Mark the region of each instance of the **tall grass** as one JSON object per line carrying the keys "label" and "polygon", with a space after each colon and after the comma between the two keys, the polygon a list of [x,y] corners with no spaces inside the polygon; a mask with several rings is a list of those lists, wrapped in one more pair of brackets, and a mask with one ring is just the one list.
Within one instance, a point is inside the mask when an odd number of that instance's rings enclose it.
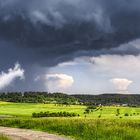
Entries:
{"label": "tall grass", "polygon": [[8,137],[2,134],[0,134],[0,140],[10,140]]}
{"label": "tall grass", "polygon": [[11,118],[9,119],[0,119],[0,125],[2,126],[15,127],[32,129],[37,130],[46,131],[56,133],[73,137],[77,140],[140,140],[140,124],[139,120],[132,120],[118,119],[112,120],[114,119],[96,119],[98,120],[92,119],[83,119],[77,118],[73,119],[69,118],[52,118],[32,119],[26,119],[20,118],[14,119],[16,118]]}

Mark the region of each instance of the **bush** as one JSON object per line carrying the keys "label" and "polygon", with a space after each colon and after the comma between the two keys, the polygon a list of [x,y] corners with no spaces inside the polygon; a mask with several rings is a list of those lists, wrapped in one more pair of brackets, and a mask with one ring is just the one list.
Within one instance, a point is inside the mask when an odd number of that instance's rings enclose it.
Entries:
{"label": "bush", "polygon": [[88,106],[85,110],[84,114],[90,114],[88,113],[92,112],[97,109],[96,106],[90,105],[92,106]]}
{"label": "bush", "polygon": [[124,116],[129,116],[129,114],[127,113],[125,113]]}
{"label": "bush", "polygon": [[86,108],[91,109],[96,109],[96,106],[89,106]]}
{"label": "bush", "polygon": [[87,108],[86,110],[85,108],[85,114],[89,114],[90,112],[91,111]]}

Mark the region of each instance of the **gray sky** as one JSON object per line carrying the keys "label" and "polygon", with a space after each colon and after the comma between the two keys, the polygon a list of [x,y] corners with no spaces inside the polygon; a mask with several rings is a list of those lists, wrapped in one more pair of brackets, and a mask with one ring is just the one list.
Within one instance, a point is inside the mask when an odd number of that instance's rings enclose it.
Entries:
{"label": "gray sky", "polygon": [[0,91],[52,91],[50,92],[60,91],[70,93],[91,93],[95,94],[99,93],[110,92],[139,93],[140,49],[140,0],[119,0],[115,1],[109,0],[40,0],[0,0],[0,81]]}

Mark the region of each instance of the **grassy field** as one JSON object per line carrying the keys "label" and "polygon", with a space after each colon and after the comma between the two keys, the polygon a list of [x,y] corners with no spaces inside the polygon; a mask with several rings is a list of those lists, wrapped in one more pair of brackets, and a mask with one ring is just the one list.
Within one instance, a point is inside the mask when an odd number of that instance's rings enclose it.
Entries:
{"label": "grassy field", "polygon": [[[80,114],[80,117],[85,117],[84,110],[85,112],[86,106],[78,105],[64,106],[60,106],[53,104],[38,104],[20,103],[14,103],[0,102],[0,114],[1,116],[6,115],[16,116],[21,117],[31,117],[32,113],[35,112],[47,112],[45,111],[54,112],[61,112],[65,111],[68,112],[72,112]],[[140,119],[140,108],[124,107],[103,106],[102,109],[100,109],[96,111],[94,111],[88,114],[86,114],[86,117],[91,118],[98,118],[99,115],[101,115],[101,117],[105,119],[108,118],[112,119],[120,117],[124,117],[124,114],[127,113],[130,115],[124,118],[131,119]],[[118,109],[119,109],[120,115],[118,116],[116,116],[117,110]]]}
{"label": "grassy field", "polygon": [[[53,133],[57,133],[63,135],[69,136],[74,138],[77,140],[140,140],[140,108],[122,107],[105,106],[98,110],[97,110],[85,115],[84,112],[86,108],[86,106],[75,105],[67,106],[60,106],[52,104],[32,104],[18,103],[14,103],[0,102],[0,125],[2,126],[15,127],[31,129],[45,131]],[[74,112],[80,114],[80,117],[64,118],[65,117],[55,118],[31,118],[32,113],[35,112],[41,112],[39,111],[46,112],[44,111],[57,112],[63,111],[70,112]],[[119,110],[119,116],[116,116],[117,110],[118,108]],[[129,116],[124,116],[125,112],[129,114]]]}
{"label": "grassy field", "polygon": [[65,107],[67,106],[60,106],[52,104],[37,104],[21,103],[14,103],[0,102],[0,114],[3,115],[14,115],[18,116],[27,117],[31,116],[33,112],[42,112],[40,111],[45,112],[45,111],[54,112],[58,112],[62,111],[73,112],[77,113],[82,114],[85,108],[86,108],[85,106],[81,106],[77,105],[75,106],[73,105]]}
{"label": "grassy field", "polygon": [[6,136],[2,134],[0,134],[0,140],[9,140],[11,139]]}
{"label": "grassy field", "polygon": [[129,119],[131,120],[119,119],[95,119],[71,118],[49,118],[35,119],[19,118],[15,118],[7,119],[9,118],[5,119],[0,119],[0,125],[10,127],[14,127],[31,129],[45,131],[52,133],[57,133],[63,135],[70,136],[76,139],[77,140],[140,140],[140,122],[139,120],[135,120]]}

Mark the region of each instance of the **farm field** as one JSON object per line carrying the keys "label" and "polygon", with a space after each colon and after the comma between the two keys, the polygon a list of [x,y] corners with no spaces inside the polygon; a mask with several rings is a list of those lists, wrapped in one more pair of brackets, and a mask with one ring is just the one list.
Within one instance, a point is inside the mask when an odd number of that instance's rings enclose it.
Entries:
{"label": "farm field", "polygon": [[[96,110],[88,114],[84,114],[84,112],[86,108],[86,106],[80,105],[72,105],[68,106],[64,105],[46,104],[42,104],[24,103],[16,103],[4,102],[0,102],[0,113],[1,117],[6,115],[9,116],[26,117],[31,117],[33,112],[48,112],[46,111],[53,112],[65,112],[63,111],[77,113],[81,116],[79,117],[82,118],[86,116],[86,118],[98,118],[99,115],[101,115],[101,118],[108,118],[112,119],[120,117],[130,119],[140,119],[140,108],[133,107],[121,107],[107,106],[103,106],[102,109]],[[120,115],[118,116],[116,116],[117,110],[118,108],[119,110]],[[128,112],[129,116],[126,117],[123,115]]]}
{"label": "farm field", "polygon": [[[102,108],[89,113],[90,114],[84,114],[84,112],[86,108],[86,106],[80,105],[73,105],[67,106],[63,105],[59,106],[54,104],[37,104],[23,103],[19,103],[1,102],[0,105],[0,126],[23,128],[24,128],[43,131],[52,133],[56,133],[61,135],[65,135],[73,138],[76,140],[139,140],[140,138],[140,132],[139,134],[140,128],[140,108],[124,107],[107,106],[103,106]],[[48,111],[51,112],[60,112],[62,111],[78,113],[81,116],[77,117],[56,117],[32,118],[32,113],[35,112],[42,112]],[[119,110],[119,114],[117,117],[116,115],[118,108]],[[125,114],[129,114],[126,117]]]}

